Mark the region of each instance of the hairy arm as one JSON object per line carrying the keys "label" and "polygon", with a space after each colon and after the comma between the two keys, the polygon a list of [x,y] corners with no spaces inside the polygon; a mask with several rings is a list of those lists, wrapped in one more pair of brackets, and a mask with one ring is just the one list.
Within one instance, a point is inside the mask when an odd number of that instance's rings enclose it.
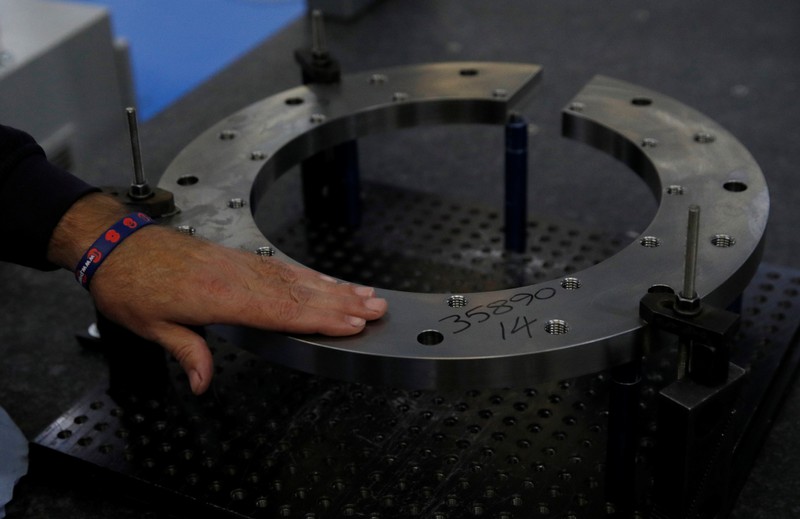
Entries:
{"label": "hairy arm", "polygon": [[[106,258],[93,277],[90,290],[98,309],[107,317],[145,338],[160,344],[176,358],[188,375],[193,393],[200,394],[207,389],[213,373],[212,359],[204,340],[187,327],[216,323],[242,325],[278,331],[344,336],[361,332],[367,321],[379,318],[386,312],[386,300],[376,297],[373,288],[335,283],[329,278],[311,270],[289,265],[279,260],[228,248],[155,225],[143,228],[126,239]],[[93,193],[78,200],[63,216],[54,230],[48,246],[47,260],[72,271],[83,254],[98,236],[125,214],[125,208],[106,195]]]}

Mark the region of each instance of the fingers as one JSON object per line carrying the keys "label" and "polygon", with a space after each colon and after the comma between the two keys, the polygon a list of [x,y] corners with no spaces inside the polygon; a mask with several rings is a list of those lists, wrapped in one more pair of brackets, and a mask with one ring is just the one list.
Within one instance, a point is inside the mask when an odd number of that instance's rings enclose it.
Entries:
{"label": "fingers", "polygon": [[238,315],[241,320],[235,323],[280,331],[304,333],[319,333],[341,336],[360,332],[368,321],[380,318],[388,310],[385,299],[377,297],[374,288],[338,283],[330,277],[305,268],[287,264],[273,258],[259,259],[256,264],[257,277],[251,285],[246,300],[239,299],[238,304],[242,307]]}
{"label": "fingers", "polygon": [[386,300],[374,297],[361,297],[348,290],[346,294],[328,293],[305,288],[298,291],[306,293],[300,300],[287,296],[283,290],[275,293],[249,293],[247,300],[239,300],[239,310],[234,313],[219,307],[221,318],[216,318],[217,322],[222,322],[222,314],[226,314],[228,323],[278,331],[298,333],[319,333],[336,336],[351,335],[362,331],[367,321],[381,317],[386,312]]}
{"label": "fingers", "polygon": [[213,362],[211,354],[204,339],[194,332],[182,326],[169,323],[162,323],[153,333],[153,339],[173,355],[180,364],[187,376],[193,393],[199,395],[206,391],[210,383],[213,373]]}

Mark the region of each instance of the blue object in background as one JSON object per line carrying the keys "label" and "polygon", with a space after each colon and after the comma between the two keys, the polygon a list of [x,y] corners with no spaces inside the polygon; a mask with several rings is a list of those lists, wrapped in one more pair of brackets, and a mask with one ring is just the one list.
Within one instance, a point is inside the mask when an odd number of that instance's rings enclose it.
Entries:
{"label": "blue object in background", "polygon": [[139,118],[144,120],[150,118],[253,47],[304,13],[305,0],[80,0],[84,2],[108,7],[111,15],[115,36],[124,38],[129,42]]}

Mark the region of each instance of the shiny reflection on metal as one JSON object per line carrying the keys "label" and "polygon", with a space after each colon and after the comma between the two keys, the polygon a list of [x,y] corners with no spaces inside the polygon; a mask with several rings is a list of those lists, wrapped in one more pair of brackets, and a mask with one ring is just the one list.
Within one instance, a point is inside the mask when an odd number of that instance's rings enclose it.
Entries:
{"label": "shiny reflection on metal", "polygon": [[176,226],[176,229],[179,233],[184,234],[191,236],[195,236],[196,230],[194,227],[187,225],[178,225],[180,226]]}
{"label": "shiny reflection on metal", "polygon": [[[685,214],[690,204],[706,207],[701,236],[736,236],[736,247],[719,247],[704,239],[699,243],[696,291],[707,303],[725,306],[740,294],[758,266],[770,200],[763,175],[746,149],[721,126],[690,108],[664,95],[610,78],[596,76],[563,110],[563,135],[601,149],[627,164],[643,178],[660,204],[655,217],[639,239],[609,259],[575,274],[581,284],[580,290],[564,290],[559,279],[513,289],[463,294],[470,304],[461,308],[441,304],[449,295],[379,290],[389,301],[389,314],[356,337],[287,336],[238,327],[219,326],[216,331],[232,342],[280,363],[318,374],[351,380],[423,388],[455,386],[507,386],[581,375],[630,361],[642,326],[638,316],[638,302],[651,286],[682,286]],[[395,68],[345,76],[339,85],[312,85],[295,88],[253,104],[214,125],[183,150],[162,177],[161,185],[175,191],[176,202],[184,211],[173,218],[173,225],[193,225],[203,237],[228,246],[253,251],[267,242],[249,211],[228,211],[225,202],[249,190],[251,211],[280,175],[315,152],[370,134],[420,125],[466,123],[503,125],[510,110],[524,103],[540,77],[540,66],[497,63],[445,63]],[[262,150],[269,158],[261,163],[248,159],[252,149]],[[669,186],[682,186],[682,196],[664,196]],[[369,80],[377,74],[390,79],[390,86]],[[405,102],[392,102],[394,92],[409,94]],[[327,116],[321,124],[310,123],[312,113]],[[656,139],[658,147],[641,147],[644,138]],[[220,140],[223,132],[232,132],[236,139]],[[275,256],[292,262],[275,247]],[[695,137],[700,134],[713,135],[713,140]]]}
{"label": "shiny reflection on metal", "polygon": [[273,247],[267,246],[261,246],[263,247],[258,247],[255,251],[255,252],[258,256],[267,257],[271,257],[275,255],[275,250]]}

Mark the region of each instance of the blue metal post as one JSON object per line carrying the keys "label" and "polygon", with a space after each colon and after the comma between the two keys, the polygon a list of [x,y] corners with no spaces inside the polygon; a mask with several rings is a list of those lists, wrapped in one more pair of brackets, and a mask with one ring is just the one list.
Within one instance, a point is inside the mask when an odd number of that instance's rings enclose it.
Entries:
{"label": "blue metal post", "polygon": [[528,123],[520,114],[512,113],[509,117],[505,129],[505,248],[510,251],[523,253],[526,247],[527,227],[527,186],[528,164]]}

